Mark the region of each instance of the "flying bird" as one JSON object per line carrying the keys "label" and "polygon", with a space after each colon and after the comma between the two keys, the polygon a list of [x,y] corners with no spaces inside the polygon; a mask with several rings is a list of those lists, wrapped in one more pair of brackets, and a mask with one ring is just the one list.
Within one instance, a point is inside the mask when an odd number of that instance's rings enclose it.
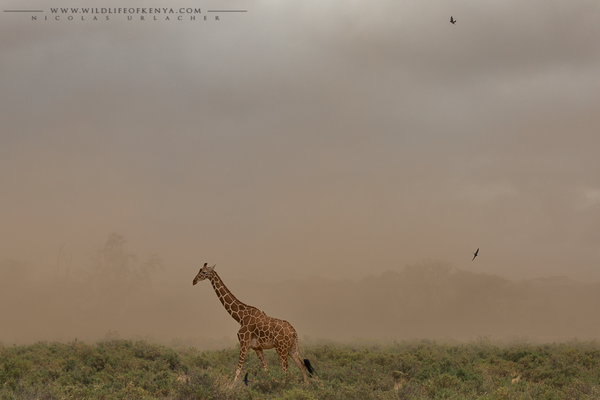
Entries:
{"label": "flying bird", "polygon": [[248,376],[248,372],[246,372],[245,376],[243,382],[244,380],[245,385],[248,386],[248,381],[249,383]]}
{"label": "flying bird", "polygon": [[454,25],[456,22],[456,21],[451,15],[450,22],[451,23]]}
{"label": "flying bird", "polygon": [[474,254],[473,260],[472,258],[472,261],[478,256],[479,248],[475,251],[477,252],[472,253]]}

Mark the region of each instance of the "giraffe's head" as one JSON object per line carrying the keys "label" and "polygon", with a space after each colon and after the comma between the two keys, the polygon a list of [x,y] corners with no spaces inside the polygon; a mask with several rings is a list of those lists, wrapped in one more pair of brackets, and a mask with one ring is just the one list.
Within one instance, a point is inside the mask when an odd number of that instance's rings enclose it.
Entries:
{"label": "giraffe's head", "polygon": [[213,273],[214,267],[215,269],[216,264],[211,267],[209,267],[207,263],[204,263],[204,265],[200,270],[196,276],[193,281],[193,285],[197,284],[198,282],[206,279],[210,277]]}

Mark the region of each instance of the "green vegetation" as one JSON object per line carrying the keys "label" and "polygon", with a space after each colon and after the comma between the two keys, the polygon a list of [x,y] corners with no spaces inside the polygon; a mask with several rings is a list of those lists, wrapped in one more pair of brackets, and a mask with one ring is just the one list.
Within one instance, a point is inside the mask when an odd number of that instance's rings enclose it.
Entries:
{"label": "green vegetation", "polygon": [[76,341],[65,343],[40,342],[30,345],[8,347],[0,345],[0,399],[252,399],[596,399],[600,398],[600,343],[574,341],[552,344],[522,344],[504,345],[481,339],[473,343],[443,344],[430,341],[395,342],[391,344],[312,344],[303,346],[304,356],[310,359],[318,374],[305,386],[296,367],[292,364],[287,377],[283,374],[274,351],[265,352],[271,370],[263,371],[256,356],[249,353],[244,371],[249,373],[249,386],[241,382],[231,386],[238,355],[236,347],[223,350],[201,351],[194,348],[171,348],[142,341],[110,340],[91,345]]}

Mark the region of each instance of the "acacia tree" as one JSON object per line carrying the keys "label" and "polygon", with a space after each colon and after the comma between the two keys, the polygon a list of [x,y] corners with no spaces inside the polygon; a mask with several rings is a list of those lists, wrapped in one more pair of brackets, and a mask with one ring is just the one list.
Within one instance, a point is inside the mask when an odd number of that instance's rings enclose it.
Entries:
{"label": "acacia tree", "polygon": [[125,246],[126,242],[123,236],[115,233],[110,233],[104,245],[93,254],[91,267],[87,275],[88,281],[93,288],[99,304],[116,303],[121,303],[149,291],[153,274],[163,267],[162,261],[158,255],[151,255],[146,261],[139,263],[136,255],[126,252]]}

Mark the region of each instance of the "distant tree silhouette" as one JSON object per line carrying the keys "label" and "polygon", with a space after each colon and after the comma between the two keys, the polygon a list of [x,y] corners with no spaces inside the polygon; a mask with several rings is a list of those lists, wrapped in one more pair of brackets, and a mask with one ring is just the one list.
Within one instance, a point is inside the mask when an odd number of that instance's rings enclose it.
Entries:
{"label": "distant tree silhouette", "polygon": [[126,242],[123,236],[115,233],[110,233],[103,247],[99,248],[92,256],[92,263],[86,279],[87,283],[93,288],[96,302],[104,305],[108,303],[120,303],[144,292],[150,287],[152,274],[163,267],[162,261],[158,255],[151,255],[144,263],[139,263],[136,255],[126,252],[125,246]]}
{"label": "distant tree silhouette", "polygon": [[413,313],[421,314],[427,312],[438,310],[446,304],[449,294],[449,288],[447,284],[454,272],[454,271],[448,263],[435,260],[425,260],[414,265],[407,265],[401,273],[403,281],[403,288],[407,301],[407,305],[412,309]]}

